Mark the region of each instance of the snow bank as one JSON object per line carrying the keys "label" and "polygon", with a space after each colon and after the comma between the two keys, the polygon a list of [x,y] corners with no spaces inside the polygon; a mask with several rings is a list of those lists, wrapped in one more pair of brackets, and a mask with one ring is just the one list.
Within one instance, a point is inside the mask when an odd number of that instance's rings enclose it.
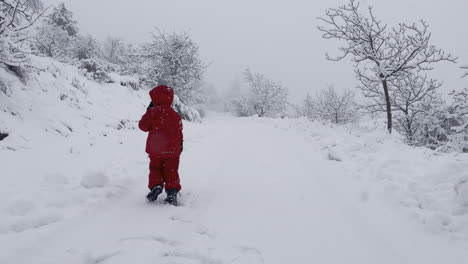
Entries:
{"label": "snow bank", "polygon": [[277,127],[300,134],[309,141],[315,143],[317,150],[321,151],[326,158],[335,161],[340,161],[338,166],[343,166],[355,176],[354,180],[360,183],[361,187],[355,190],[355,198],[364,200],[380,198],[396,206],[406,212],[408,216],[415,219],[426,226],[432,232],[449,234],[455,237],[468,237],[468,154],[458,153],[441,153],[424,148],[411,147],[403,143],[403,137],[397,134],[389,135],[385,130],[384,126],[377,121],[365,121],[345,126],[338,126],[315,122],[311,122],[304,118],[285,120],[265,120],[259,119],[258,122],[272,123]]}
{"label": "snow bank", "polygon": [[[48,58],[34,57],[31,64],[38,68],[37,73],[30,73],[25,80],[21,80],[4,69],[0,67],[0,79],[10,88],[6,94],[0,92],[0,131],[10,134],[0,143],[0,149],[8,149],[13,150],[39,147],[40,143],[52,138],[57,139],[57,144],[67,145],[74,138],[90,139],[102,136],[110,128],[117,127],[124,122],[129,129],[136,127],[136,122],[144,112],[148,96],[145,91],[135,91],[118,83],[108,84],[101,84],[89,80],[82,75],[76,67],[61,63]],[[73,146],[76,151],[78,146]]]}

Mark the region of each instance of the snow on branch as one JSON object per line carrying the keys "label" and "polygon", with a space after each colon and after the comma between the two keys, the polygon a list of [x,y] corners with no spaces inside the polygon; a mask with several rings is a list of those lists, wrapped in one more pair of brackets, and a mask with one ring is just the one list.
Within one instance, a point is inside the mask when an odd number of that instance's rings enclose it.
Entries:
{"label": "snow on branch", "polygon": [[29,34],[28,30],[42,15],[45,11],[42,2],[39,0],[0,0],[0,63],[8,66],[12,68],[21,67],[27,60],[27,51],[25,46],[20,44],[29,38]]}

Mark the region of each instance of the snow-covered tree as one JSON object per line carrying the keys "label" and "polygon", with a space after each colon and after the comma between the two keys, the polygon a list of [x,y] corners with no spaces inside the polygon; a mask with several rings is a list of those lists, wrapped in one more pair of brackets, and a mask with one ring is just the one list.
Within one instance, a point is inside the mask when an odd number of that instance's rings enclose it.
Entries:
{"label": "snow-covered tree", "polygon": [[132,47],[125,43],[124,39],[109,37],[103,42],[102,52],[103,58],[113,64],[120,65],[125,67],[129,60],[129,54],[131,51]]}
{"label": "snow-covered tree", "polygon": [[70,10],[67,9],[64,3],[60,3],[57,7],[56,6],[49,17],[49,23],[64,30],[64,31],[68,33],[66,34],[72,37],[77,35],[78,34],[78,30],[77,21],[74,19],[73,14]]}
{"label": "snow-covered tree", "polygon": [[50,24],[46,22],[39,28],[39,34],[36,35],[35,40],[35,46],[38,51],[46,56],[55,58],[63,61],[67,54],[67,49],[69,48],[71,39],[67,32]]}
{"label": "snow-covered tree", "polygon": [[39,29],[39,31],[35,38],[36,48],[43,54],[47,56],[56,58],[62,61],[68,59],[70,48],[78,33],[77,21],[73,17],[73,13],[67,9],[65,5],[62,3],[53,9],[50,15],[46,17]]}
{"label": "snow-covered tree", "polygon": [[43,13],[43,3],[39,0],[0,0],[0,63],[11,68],[21,68],[27,61],[28,45],[22,45],[25,40],[29,39],[30,35],[29,30],[31,27]]}
{"label": "snow-covered tree", "polygon": [[325,18],[318,18],[326,24],[318,27],[324,39],[335,39],[345,41],[345,45],[339,48],[341,53],[336,57],[327,56],[328,60],[339,61],[350,56],[355,64],[355,71],[357,78],[361,83],[359,87],[367,98],[370,98],[377,107],[371,110],[380,111],[384,110],[387,115],[387,127],[390,134],[392,130],[392,104],[391,100],[394,89],[390,86],[393,79],[403,78],[407,75],[417,71],[431,70],[433,63],[444,61],[454,62],[456,59],[430,43],[431,36],[426,22],[422,21],[418,23],[409,24],[401,23],[395,28],[390,28],[380,20],[376,18],[370,6],[367,15],[360,12],[359,4],[356,0],[351,0],[348,4],[337,8],[327,9]]}
{"label": "snow-covered tree", "polygon": [[[453,102],[450,108],[450,112],[452,113],[452,116],[460,121],[460,125],[456,130],[460,131],[464,130],[468,130],[468,88],[464,88],[464,89],[457,91],[453,91],[450,95],[452,96]],[[468,78],[468,71],[461,77],[464,78]],[[463,66],[460,68],[467,70],[468,70],[468,65],[467,66]]]}
{"label": "snow-covered tree", "polygon": [[236,111],[238,115],[243,116],[257,115],[260,117],[273,117],[283,112],[286,108],[288,92],[287,88],[280,83],[267,79],[262,73],[252,73],[248,68],[244,73],[245,80],[249,86],[248,91],[239,99],[235,101]]}
{"label": "snow-covered tree", "polygon": [[442,111],[443,103],[439,89],[442,86],[440,82],[418,74],[409,74],[403,78],[395,79],[391,81],[391,85],[395,90],[392,94],[391,102],[395,113],[395,127],[401,134],[405,135],[409,143],[419,145],[424,144],[427,140],[427,134],[431,131],[424,131],[433,124],[437,127],[437,122],[431,119],[439,112]]}
{"label": "snow-covered tree", "polygon": [[[433,131],[437,131],[438,132],[429,134],[432,138],[431,142],[435,142],[437,147],[443,151],[455,151],[468,153],[468,88],[456,91],[452,91],[449,95],[451,96],[451,104],[447,107],[446,107],[442,113],[435,114],[428,114],[427,117],[433,120],[437,118],[438,126],[434,127]],[[434,139],[434,135],[439,135],[439,137]],[[465,73],[464,77],[468,77]]]}
{"label": "snow-covered tree", "polygon": [[303,112],[308,118],[328,121],[337,124],[344,124],[353,121],[357,116],[358,107],[354,99],[355,95],[352,91],[347,90],[340,94],[336,93],[333,87],[330,86],[318,93],[314,99],[309,94],[304,102],[303,108]]}
{"label": "snow-covered tree", "polygon": [[99,57],[100,51],[100,45],[98,41],[92,36],[90,35],[86,35],[88,36],[77,36],[77,37],[74,42],[71,49],[72,51],[72,58],[77,60],[81,60],[92,59],[96,57]]}
{"label": "snow-covered tree", "polygon": [[310,119],[311,120],[317,120],[318,118],[316,109],[317,107],[315,98],[308,93],[302,104],[303,105],[295,106],[297,114],[300,116],[304,116]]}
{"label": "snow-covered tree", "polygon": [[460,91],[454,91],[451,93],[453,101],[453,103],[450,107],[450,120],[452,121],[449,128],[452,133],[449,139],[450,148],[458,151],[462,151],[468,154],[468,87]]}
{"label": "snow-covered tree", "polygon": [[199,46],[190,38],[189,34],[185,32],[180,34],[176,33],[165,33],[158,30],[153,36],[152,41],[143,45],[140,56],[144,59],[142,66],[141,72],[144,76],[144,80],[147,85],[152,86],[164,84],[173,88],[183,103],[192,103],[197,100],[197,92],[200,87],[199,82],[202,78],[207,66],[202,61],[199,55]]}

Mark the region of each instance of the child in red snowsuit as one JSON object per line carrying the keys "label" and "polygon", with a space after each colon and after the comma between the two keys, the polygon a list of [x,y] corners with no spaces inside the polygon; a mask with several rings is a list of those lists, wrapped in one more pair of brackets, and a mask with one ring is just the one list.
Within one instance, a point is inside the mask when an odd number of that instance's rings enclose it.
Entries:
{"label": "child in red snowsuit", "polygon": [[139,122],[139,128],[145,132],[149,132],[146,145],[146,151],[149,155],[150,161],[149,185],[148,186],[151,191],[148,193],[147,198],[151,202],[156,200],[158,196],[165,186],[167,197],[164,201],[173,205],[177,205],[177,194],[181,189],[180,181],[178,171],[180,156],[182,151],[183,145],[182,121],[180,115],[171,107],[174,97],[174,92],[169,86],[161,85],[152,89],[149,93],[152,101],[146,112]]}

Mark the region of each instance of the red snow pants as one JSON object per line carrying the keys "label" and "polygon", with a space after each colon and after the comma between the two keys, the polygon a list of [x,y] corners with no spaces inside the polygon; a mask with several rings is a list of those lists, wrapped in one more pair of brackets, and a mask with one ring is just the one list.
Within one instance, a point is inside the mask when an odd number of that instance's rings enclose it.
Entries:
{"label": "red snow pants", "polygon": [[151,189],[158,185],[165,187],[165,190],[177,189],[180,192],[181,188],[178,170],[180,158],[158,158],[150,156],[150,163],[149,167],[150,171],[149,176],[149,182],[148,186],[150,190]]}

